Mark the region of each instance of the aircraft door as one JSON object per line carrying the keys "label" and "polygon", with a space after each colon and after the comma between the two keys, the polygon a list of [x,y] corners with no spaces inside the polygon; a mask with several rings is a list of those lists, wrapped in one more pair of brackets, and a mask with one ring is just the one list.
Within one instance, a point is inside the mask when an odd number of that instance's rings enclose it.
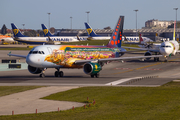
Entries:
{"label": "aircraft door", "polygon": [[49,54],[52,54],[52,49],[49,47],[47,47]]}

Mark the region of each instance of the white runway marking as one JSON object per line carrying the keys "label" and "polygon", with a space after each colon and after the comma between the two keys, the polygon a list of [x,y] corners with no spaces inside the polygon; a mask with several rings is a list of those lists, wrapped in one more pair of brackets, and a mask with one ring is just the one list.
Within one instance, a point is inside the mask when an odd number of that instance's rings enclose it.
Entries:
{"label": "white runway marking", "polygon": [[105,84],[106,85],[117,85],[130,80],[134,79],[143,78],[141,77],[134,77],[132,78],[128,78],[122,79],[115,81]]}

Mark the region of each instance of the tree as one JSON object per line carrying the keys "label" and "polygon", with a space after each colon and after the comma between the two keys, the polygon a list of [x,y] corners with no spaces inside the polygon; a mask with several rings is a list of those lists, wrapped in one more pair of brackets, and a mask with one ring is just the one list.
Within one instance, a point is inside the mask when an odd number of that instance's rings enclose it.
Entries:
{"label": "tree", "polygon": [[52,27],[51,26],[50,31],[52,34],[55,33],[55,29],[56,28]]}
{"label": "tree", "polygon": [[6,33],[7,35],[7,29],[5,24],[4,24],[1,30],[1,34],[5,35]]}
{"label": "tree", "polygon": [[37,33],[35,30],[29,30],[31,31],[24,32],[24,35],[31,37],[36,37]]}
{"label": "tree", "polygon": [[111,29],[111,27],[109,26],[104,28],[106,30]]}

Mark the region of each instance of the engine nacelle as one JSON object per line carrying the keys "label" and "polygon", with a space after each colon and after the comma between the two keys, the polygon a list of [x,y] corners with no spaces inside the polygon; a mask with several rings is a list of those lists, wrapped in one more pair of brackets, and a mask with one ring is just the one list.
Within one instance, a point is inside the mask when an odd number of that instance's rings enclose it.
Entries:
{"label": "engine nacelle", "polygon": [[83,68],[83,69],[86,74],[93,75],[99,73],[102,69],[101,65],[98,63],[86,63]]}
{"label": "engine nacelle", "polygon": [[[152,55],[151,52],[147,51],[144,55],[145,56],[151,56]],[[152,58],[150,57],[148,58],[146,58],[146,60],[150,60]]]}
{"label": "engine nacelle", "polygon": [[31,65],[28,65],[28,69],[30,73],[34,74],[38,74],[42,72],[42,70],[38,68],[30,66]]}

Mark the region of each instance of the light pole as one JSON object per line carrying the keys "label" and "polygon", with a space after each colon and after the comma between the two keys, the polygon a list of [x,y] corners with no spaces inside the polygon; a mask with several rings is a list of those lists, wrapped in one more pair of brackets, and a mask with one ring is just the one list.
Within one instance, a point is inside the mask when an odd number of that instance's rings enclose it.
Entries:
{"label": "light pole", "polygon": [[89,15],[90,11],[85,12],[87,13],[87,23],[89,23]]}
{"label": "light pole", "polygon": [[50,28],[50,14],[52,13],[47,13],[49,17],[49,30]]}
{"label": "light pole", "polygon": [[[178,8],[174,8],[172,9],[176,10],[176,29],[175,30],[177,29],[177,12]],[[175,38],[176,40],[176,36],[175,34]],[[177,31],[175,31],[175,32],[176,32]]]}
{"label": "light pole", "polygon": [[23,30],[25,25],[25,24],[21,24],[23,25]]}
{"label": "light pole", "polygon": [[70,17],[71,21],[71,31],[72,29],[72,17]]}
{"label": "light pole", "polygon": [[137,9],[133,11],[137,12],[136,13],[136,37],[137,35],[137,13],[138,9]]}
{"label": "light pole", "polygon": [[21,24],[23,25],[23,35],[25,31],[24,25],[25,27],[25,24]]}

